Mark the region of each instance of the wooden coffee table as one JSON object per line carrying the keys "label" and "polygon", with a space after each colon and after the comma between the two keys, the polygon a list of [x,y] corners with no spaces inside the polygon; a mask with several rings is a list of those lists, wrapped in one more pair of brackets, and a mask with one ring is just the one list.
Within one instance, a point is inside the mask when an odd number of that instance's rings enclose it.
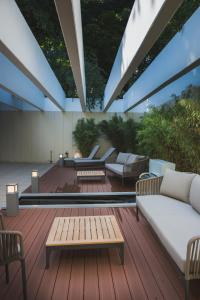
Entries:
{"label": "wooden coffee table", "polygon": [[99,180],[100,179],[106,180],[105,179],[106,174],[104,170],[80,170],[78,171],[77,172],[77,182],[81,179],[91,179],[91,178]]}
{"label": "wooden coffee table", "polygon": [[56,217],[54,220],[49,233],[46,244],[46,268],[50,267],[49,266],[50,252],[54,250],[67,249],[88,249],[107,248],[111,248],[118,247],[122,265],[124,262],[124,240],[117,222],[114,215],[106,215],[104,216],[91,216],[69,217]]}

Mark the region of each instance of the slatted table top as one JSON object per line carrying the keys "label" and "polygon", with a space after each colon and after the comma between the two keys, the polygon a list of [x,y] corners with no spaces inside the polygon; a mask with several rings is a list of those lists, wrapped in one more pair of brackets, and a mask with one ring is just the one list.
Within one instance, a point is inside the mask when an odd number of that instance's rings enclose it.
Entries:
{"label": "slatted table top", "polygon": [[105,171],[101,170],[84,170],[80,171],[77,171],[77,177],[94,177],[98,176],[97,177],[101,176],[105,176]]}
{"label": "slatted table top", "polygon": [[60,246],[85,245],[100,244],[125,243],[123,238],[118,224],[114,215],[106,215],[104,216],[91,216],[69,217],[56,217],[53,222],[49,234],[46,244],[47,247]]}

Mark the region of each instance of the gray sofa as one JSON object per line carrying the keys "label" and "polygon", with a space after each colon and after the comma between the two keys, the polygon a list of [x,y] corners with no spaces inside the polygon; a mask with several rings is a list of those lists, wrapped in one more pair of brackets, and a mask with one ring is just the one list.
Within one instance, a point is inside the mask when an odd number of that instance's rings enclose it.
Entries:
{"label": "gray sofa", "polygon": [[153,229],[168,252],[180,270],[184,274],[185,280],[185,299],[189,299],[189,280],[194,279],[200,279],[200,176],[195,174],[180,172],[178,172],[168,169],[163,177],[152,178],[138,181],[136,184],[136,191],[137,195],[136,199],[137,217],[139,221],[139,210],[143,214]]}
{"label": "gray sofa", "polygon": [[117,176],[121,177],[123,184],[125,178],[132,178],[136,180],[138,179],[140,174],[148,170],[148,163],[149,159],[147,157],[134,154],[130,153],[124,153],[120,152],[118,155],[115,163],[107,163],[105,168],[113,173]]}

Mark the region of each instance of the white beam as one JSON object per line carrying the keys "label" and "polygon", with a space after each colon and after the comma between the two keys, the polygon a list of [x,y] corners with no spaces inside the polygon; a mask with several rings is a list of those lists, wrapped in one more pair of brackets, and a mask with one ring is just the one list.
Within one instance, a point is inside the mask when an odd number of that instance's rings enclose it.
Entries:
{"label": "white beam", "polygon": [[0,103],[2,103],[6,105],[15,109],[15,110],[24,111],[33,111],[37,110],[32,105],[28,103],[23,101],[24,100],[19,99],[15,96],[6,91],[1,88],[0,89]]}
{"label": "white beam", "polygon": [[31,31],[14,0],[0,0],[0,50],[28,77],[29,77],[34,84],[57,106],[62,110],[64,109],[64,100],[65,96],[64,92],[59,83],[55,75],[47,61],[43,53]]}
{"label": "white beam", "polygon": [[20,100],[16,99],[16,97],[7,92],[2,89],[0,89],[0,102],[5,104],[9,106],[10,107],[12,107],[17,110],[23,110],[22,103]]}
{"label": "white beam", "polygon": [[104,93],[104,110],[106,111],[117,97],[129,79],[136,70],[159,36],[177,9],[184,0],[150,0],[146,1],[136,0],[134,3],[126,28],[111,71]]}
{"label": "white beam", "polygon": [[81,102],[82,110],[85,111],[86,107],[86,91],[85,78],[84,55],[83,45],[82,28],[81,13],[80,0],[72,1],[74,0],[54,0],[56,7],[65,43],[70,61],[75,82],[77,90],[77,92]]}
{"label": "white beam", "polygon": [[124,95],[124,105],[125,111],[127,111],[144,101],[156,93],[170,83],[176,80],[194,67],[200,63],[200,49],[198,41],[200,41],[200,7],[186,23],[180,32],[177,33],[174,37],[155,59],[134,84],[130,88]]}
{"label": "white beam", "polygon": [[36,108],[42,111],[44,110],[44,101],[45,99],[43,93],[33,84],[31,80],[24,75],[20,70],[1,53],[0,54],[0,86],[4,89],[8,91],[12,94],[18,96],[16,97],[20,98],[34,106]]}

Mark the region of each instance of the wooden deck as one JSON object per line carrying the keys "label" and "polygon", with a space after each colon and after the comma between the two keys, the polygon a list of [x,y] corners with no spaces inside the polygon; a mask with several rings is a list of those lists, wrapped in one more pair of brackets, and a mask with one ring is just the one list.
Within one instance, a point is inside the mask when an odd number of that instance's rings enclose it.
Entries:
{"label": "wooden deck", "polygon": [[[77,183],[75,168],[54,166],[46,173],[40,178],[40,192],[46,193],[61,192],[71,193],[86,192],[127,192],[135,190],[135,183],[131,180],[126,180],[125,184],[123,185],[120,178],[115,176],[111,172],[107,172],[105,182],[100,179],[94,180],[82,180]],[[24,192],[31,192],[31,187],[30,187]]]}
{"label": "wooden deck", "polygon": [[[55,209],[34,209],[22,209],[17,217],[5,217],[6,224],[8,228],[21,231],[23,234],[26,258],[28,293],[28,299],[47,300],[47,299],[60,300],[64,299],[75,300],[83,299],[88,300],[104,299],[105,300],[127,300],[131,299],[140,300],[146,299],[155,300],[173,300],[184,299],[184,289],[181,277],[175,266],[143,218],[138,224],[135,217],[135,210],[132,208],[99,208]],[[120,263],[118,251],[114,249],[106,250],[73,250],[52,253],[50,267],[47,271],[45,268],[45,243],[52,223],[55,217],[64,216],[105,215],[108,214],[115,214],[125,240],[125,259],[123,267]],[[7,300],[18,299],[22,300],[21,279],[20,267],[18,263],[13,263],[10,267],[10,285],[5,285],[4,268],[0,267],[0,299]],[[192,282],[192,295],[191,300],[200,300],[200,281]]]}

